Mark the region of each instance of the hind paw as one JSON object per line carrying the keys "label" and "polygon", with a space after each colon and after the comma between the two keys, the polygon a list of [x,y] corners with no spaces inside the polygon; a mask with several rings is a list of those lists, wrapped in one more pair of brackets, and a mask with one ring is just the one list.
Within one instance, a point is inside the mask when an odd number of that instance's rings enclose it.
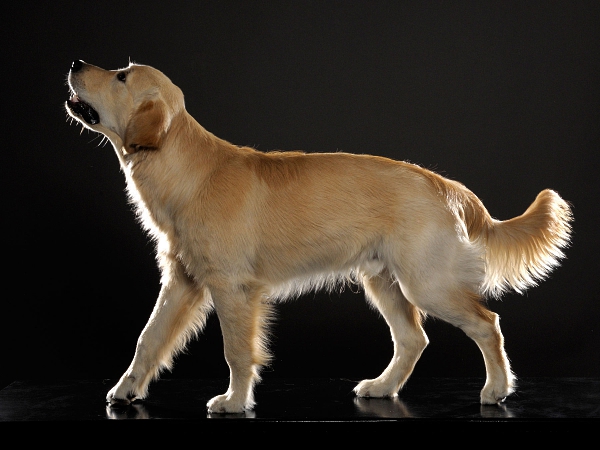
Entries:
{"label": "hind paw", "polygon": [[481,392],[481,404],[486,405],[496,404],[501,403],[506,399],[506,397],[513,393],[514,389],[511,385],[507,384],[495,386],[486,384]]}

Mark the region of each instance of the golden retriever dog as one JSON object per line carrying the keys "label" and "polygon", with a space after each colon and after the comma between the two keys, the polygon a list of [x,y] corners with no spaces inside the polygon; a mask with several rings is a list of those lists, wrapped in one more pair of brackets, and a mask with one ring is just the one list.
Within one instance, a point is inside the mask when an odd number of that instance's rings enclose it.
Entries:
{"label": "golden retriever dog", "polygon": [[127,181],[128,194],[137,208],[141,223],[156,243],[157,260],[161,271],[161,290],[152,313],[139,338],[132,363],[106,397],[109,404],[125,404],[146,397],[149,384],[164,368],[171,368],[174,355],[203,329],[208,314],[214,309],[220,322],[230,377],[228,391],[209,400],[207,410],[216,413],[238,413],[254,408],[254,389],[261,367],[269,363],[268,328],[276,302],[314,289],[333,288],[344,282],[361,285],[370,304],[380,312],[390,329],[394,357],[380,376],[359,382],[354,391],[359,397],[394,397],[405,384],[428,342],[422,323],[429,314],[462,329],[481,349],[487,376],[479,400],[486,405],[503,401],[516,387],[505,349],[497,315],[484,307],[485,298],[498,297],[509,289],[520,293],[545,278],[564,256],[562,250],[569,245],[572,219],[570,206],[554,190],[542,190],[523,215],[504,221],[493,219],[477,196],[462,185],[416,165],[375,156],[340,153],[266,152],[234,145],[208,132],[186,111],[183,92],[160,71],[138,63],[119,70],[105,70],[82,61],[74,61],[67,77],[71,96],[65,105],[67,112],[82,125],[107,137],[114,147]]}

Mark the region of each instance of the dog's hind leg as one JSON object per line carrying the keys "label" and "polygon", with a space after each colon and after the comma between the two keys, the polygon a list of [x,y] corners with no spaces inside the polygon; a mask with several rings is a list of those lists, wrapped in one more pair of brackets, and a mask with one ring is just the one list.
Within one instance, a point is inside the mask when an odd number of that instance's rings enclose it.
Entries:
{"label": "dog's hind leg", "polygon": [[205,290],[197,286],[184,272],[183,268],[177,263],[173,263],[173,269],[163,275],[163,285],[153,311],[137,342],[135,355],[131,364],[119,381],[107,394],[107,402],[114,404],[127,404],[136,399],[142,399],[146,397],[149,383],[158,376],[162,369],[171,367],[173,356],[184,348],[189,339],[202,330],[205,323],[207,314],[211,311],[212,307],[210,296]]}
{"label": "dog's hind leg", "polygon": [[[503,401],[514,389],[514,376],[511,371],[509,362],[504,349],[504,339],[499,326],[499,316],[486,308],[482,303],[479,295],[466,289],[442,287],[438,284],[434,289],[428,291],[421,289],[407,289],[407,295],[409,299],[427,313],[444,320],[462,329],[478,346],[483,355],[487,375],[485,385],[481,392],[481,404],[493,404]],[[435,275],[430,278],[435,279]]]}
{"label": "dog's hind leg", "polygon": [[477,301],[473,315],[473,319],[461,327],[465,333],[475,341],[483,355],[487,375],[485,385],[481,392],[480,398],[481,404],[494,404],[502,401],[515,390],[515,377],[511,370],[509,361],[504,348],[504,338],[499,327],[499,316],[486,308]]}
{"label": "dog's hind leg", "polygon": [[378,309],[390,328],[393,342],[393,357],[388,366],[378,378],[371,380],[364,380],[358,384],[354,390],[359,397],[393,397],[397,394],[411,374],[415,365],[428,343],[428,339],[422,327],[422,314],[415,306],[408,302],[401,291],[399,286],[386,271],[385,276],[363,277],[363,283],[367,297],[372,304]]}
{"label": "dog's hind leg", "polygon": [[225,357],[230,369],[230,384],[226,393],[212,398],[207,405],[208,411],[212,413],[238,413],[252,409],[255,405],[253,391],[255,383],[259,381],[259,368],[267,363],[270,359],[267,348],[266,333],[270,318],[270,305],[266,299],[265,291],[258,287],[250,286],[240,286],[229,288],[210,288],[211,293],[222,331]]}

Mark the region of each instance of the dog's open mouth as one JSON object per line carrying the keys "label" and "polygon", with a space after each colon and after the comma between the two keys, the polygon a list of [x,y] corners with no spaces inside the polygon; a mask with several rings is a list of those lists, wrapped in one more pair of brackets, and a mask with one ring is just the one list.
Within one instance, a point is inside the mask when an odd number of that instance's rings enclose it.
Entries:
{"label": "dog's open mouth", "polygon": [[77,95],[73,95],[67,102],[68,107],[70,108],[72,112],[79,116],[87,123],[91,125],[94,125],[100,122],[99,115],[91,106],[80,99]]}

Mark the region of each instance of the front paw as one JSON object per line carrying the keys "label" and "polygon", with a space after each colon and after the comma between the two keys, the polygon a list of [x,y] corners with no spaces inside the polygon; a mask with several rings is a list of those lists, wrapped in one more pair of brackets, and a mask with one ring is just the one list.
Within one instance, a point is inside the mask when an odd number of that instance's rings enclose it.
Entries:
{"label": "front paw", "polygon": [[106,402],[113,406],[125,406],[142,397],[136,394],[135,383],[135,377],[127,377],[123,376],[119,381],[107,394],[106,398]]}
{"label": "front paw", "polygon": [[235,399],[233,395],[227,394],[223,394],[215,397],[210,400],[207,404],[207,408],[209,413],[225,413],[229,414],[234,413],[242,413],[253,408],[254,405],[253,402],[246,402]]}
{"label": "front paw", "polygon": [[384,383],[377,379],[372,380],[364,380],[359,383],[354,389],[355,394],[359,397],[387,398],[392,397],[396,397],[397,393],[394,387],[388,385]]}

